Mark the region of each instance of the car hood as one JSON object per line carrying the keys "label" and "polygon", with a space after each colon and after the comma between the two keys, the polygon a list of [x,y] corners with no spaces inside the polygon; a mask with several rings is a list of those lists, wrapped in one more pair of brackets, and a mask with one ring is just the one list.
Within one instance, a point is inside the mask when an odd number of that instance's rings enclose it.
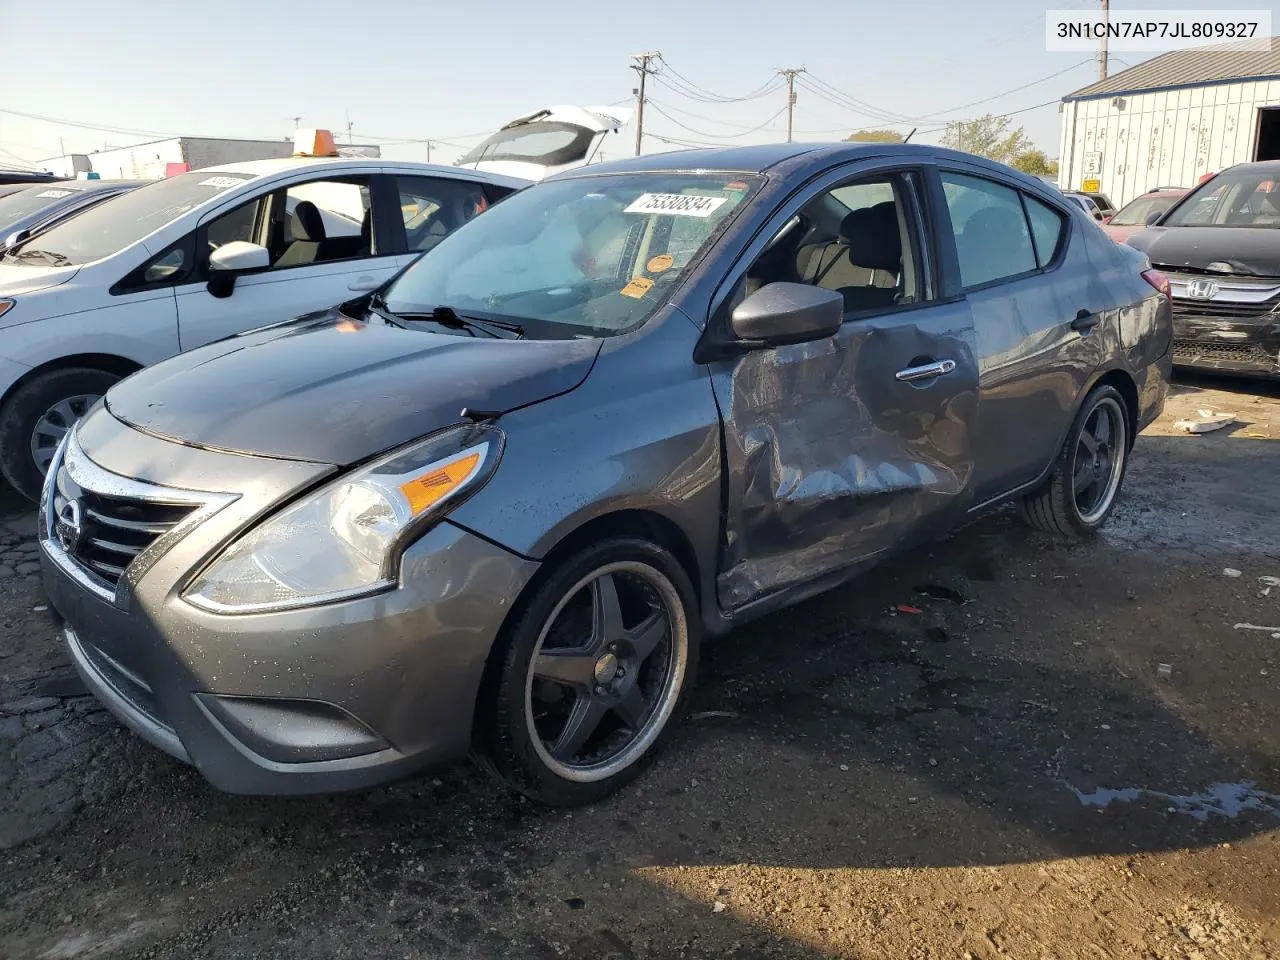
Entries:
{"label": "car hood", "polygon": [[57,267],[0,263],[0,298],[24,295],[64,283],[73,278],[79,271],[79,266]]}
{"label": "car hood", "polygon": [[601,340],[508,340],[430,333],[346,319],[335,310],[223,340],[149,367],[111,388],[105,402],[113,416],[142,431],[195,446],[281,458],[349,465],[462,420],[462,408],[503,413],[571,391],[586,379],[600,348]]}
{"label": "car hood", "polygon": [[1214,266],[1213,272],[1269,277],[1280,277],[1280,229],[1236,227],[1166,227],[1154,226],[1134,234],[1125,242],[1147,254],[1153,266],[1173,269],[1186,268],[1205,270],[1211,266],[1224,264],[1228,267]]}

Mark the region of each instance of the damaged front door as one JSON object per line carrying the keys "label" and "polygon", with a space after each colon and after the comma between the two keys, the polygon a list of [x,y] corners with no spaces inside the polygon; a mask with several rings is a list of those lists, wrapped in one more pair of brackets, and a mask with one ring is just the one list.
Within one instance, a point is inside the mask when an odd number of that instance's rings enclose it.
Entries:
{"label": "damaged front door", "polygon": [[806,282],[842,293],[846,320],[836,336],[815,342],[754,351],[712,365],[712,378],[724,420],[728,487],[718,598],[727,611],[863,561],[903,543],[942,530],[969,500],[977,383],[972,320],[966,302],[937,300],[933,250],[925,225],[931,222],[922,184],[925,171],[861,163],[857,175],[832,176],[780,210],[769,230],[774,237],[736,279],[722,309],[729,309],[756,288],[775,281]]}

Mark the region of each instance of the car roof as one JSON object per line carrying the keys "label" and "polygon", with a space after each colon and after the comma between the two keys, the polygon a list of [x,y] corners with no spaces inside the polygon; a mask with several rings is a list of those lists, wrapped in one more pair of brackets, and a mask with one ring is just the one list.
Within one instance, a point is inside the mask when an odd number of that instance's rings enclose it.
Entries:
{"label": "car roof", "polygon": [[618,173],[715,171],[748,174],[760,174],[785,165],[788,173],[814,172],[854,160],[878,157],[900,157],[918,159],[950,159],[981,167],[1043,190],[1048,185],[1040,179],[978,156],[931,145],[892,143],[856,143],[832,142],[780,143],[746,146],[683,149],[579,167],[554,175],[550,180],[572,179],[576,177]]}
{"label": "car roof", "polygon": [[531,182],[520,178],[461,169],[449,166],[409,161],[393,161],[364,157],[290,157],[237,162],[204,168],[193,172],[214,175],[221,173],[248,174],[256,178],[293,172],[326,168],[338,171],[345,169],[366,169],[371,166],[382,169],[459,178],[521,187]]}

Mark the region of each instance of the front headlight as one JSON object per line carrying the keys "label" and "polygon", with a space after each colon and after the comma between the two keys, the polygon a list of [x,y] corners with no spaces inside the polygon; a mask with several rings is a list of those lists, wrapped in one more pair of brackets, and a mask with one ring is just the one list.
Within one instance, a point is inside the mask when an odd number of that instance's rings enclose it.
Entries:
{"label": "front headlight", "polygon": [[384,589],[395,583],[399,559],[404,547],[464,498],[474,493],[492,476],[501,455],[504,434],[490,425],[467,425],[446,430],[345,475],[257,526],[227,549],[187,587],[183,598],[196,606],[219,613],[243,613],[292,608],[344,599]]}

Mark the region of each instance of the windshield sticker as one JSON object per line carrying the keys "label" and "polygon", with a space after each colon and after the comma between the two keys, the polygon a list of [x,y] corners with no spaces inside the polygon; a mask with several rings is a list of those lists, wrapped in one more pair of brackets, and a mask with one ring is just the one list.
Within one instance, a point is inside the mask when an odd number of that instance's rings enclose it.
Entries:
{"label": "windshield sticker", "polygon": [[199,182],[199,186],[209,186],[221,189],[226,189],[237,186],[244,182],[243,178],[232,177],[228,176],[213,176]]}
{"label": "windshield sticker", "polygon": [[662,254],[652,257],[648,262],[646,268],[648,273],[660,273],[668,270],[674,265],[674,258],[668,254]]}
{"label": "windshield sticker", "polygon": [[631,213],[678,215],[706,218],[727,201],[728,198],[688,194],[651,194],[647,193],[642,195],[626,208],[624,212]]}
{"label": "windshield sticker", "polygon": [[740,192],[745,191],[749,188],[747,182],[737,181],[732,181],[725,184],[724,189],[727,191]]}
{"label": "windshield sticker", "polygon": [[640,299],[654,286],[655,281],[649,278],[643,277],[635,277],[619,292],[624,296],[636,299]]}
{"label": "windshield sticker", "polygon": [[51,189],[37,193],[35,198],[61,198],[71,195],[72,191],[55,189]]}

